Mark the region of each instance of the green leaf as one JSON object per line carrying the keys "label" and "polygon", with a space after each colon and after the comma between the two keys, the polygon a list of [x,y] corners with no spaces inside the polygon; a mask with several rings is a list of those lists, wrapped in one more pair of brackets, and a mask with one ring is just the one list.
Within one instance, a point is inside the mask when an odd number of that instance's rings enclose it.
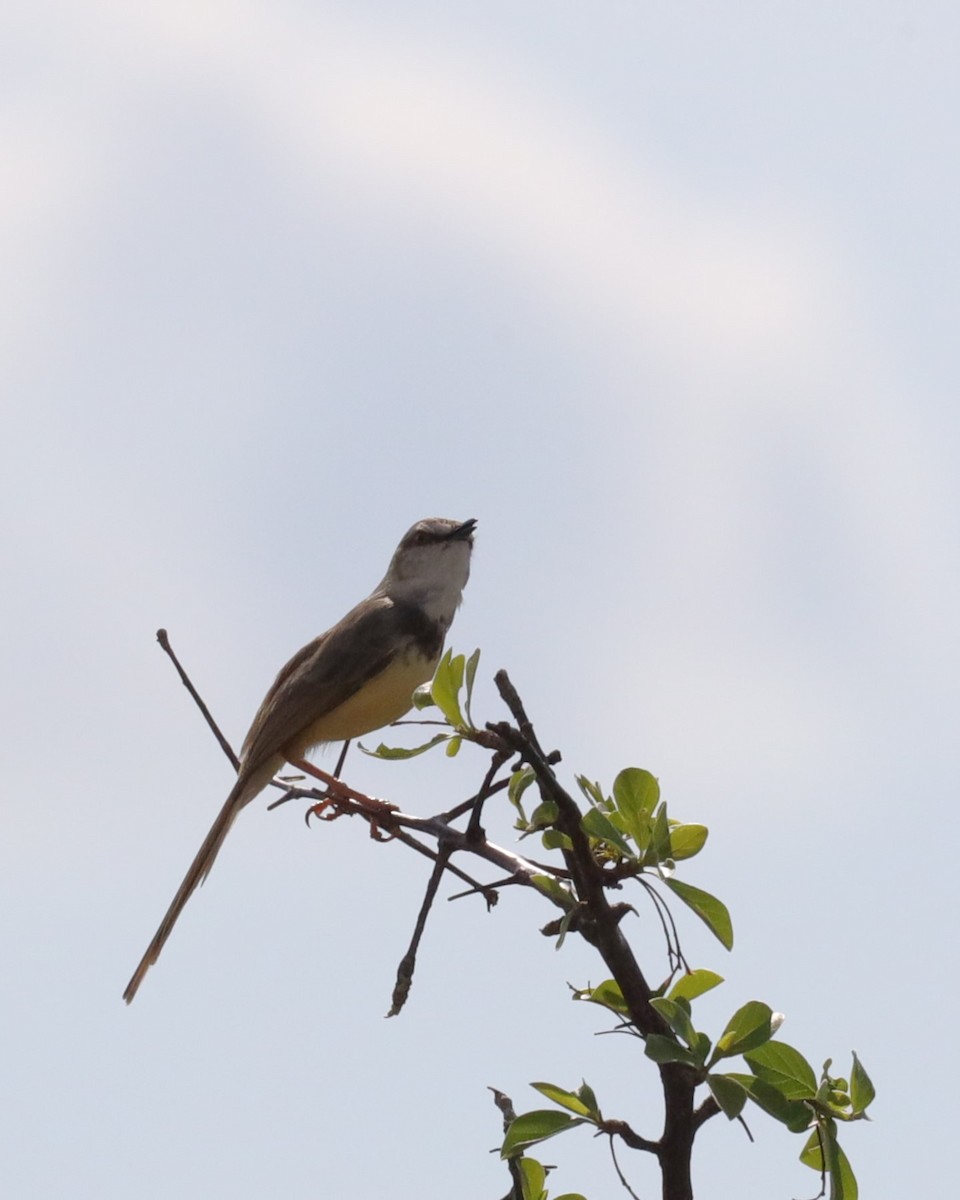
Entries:
{"label": "green leaf", "polygon": [[813,1068],[800,1052],[782,1041],[770,1041],[743,1055],[747,1062],[757,1076],[774,1085],[788,1100],[814,1099],[817,1092],[817,1079]]}
{"label": "green leaf", "polygon": [[463,682],[464,670],[464,659],[462,655],[453,657],[449,649],[442,658],[436,670],[431,686],[432,695],[436,704],[451,725],[457,727],[465,725],[459,702],[459,693]]}
{"label": "green leaf", "polygon": [[543,832],[541,840],[545,849],[550,850],[556,849],[567,850],[572,850],[572,842],[568,835],[556,829],[548,829]]}
{"label": "green leaf", "polygon": [[563,944],[571,926],[576,910],[572,908],[565,912],[560,921],[559,926],[557,940],[555,946],[555,950],[559,951]]}
{"label": "green leaf", "polygon": [[538,804],[531,815],[529,822],[529,827],[531,831],[545,828],[553,825],[559,814],[558,806],[555,801],[547,800]]}
{"label": "green leaf", "polygon": [[635,855],[629,844],[612,823],[608,817],[597,808],[590,808],[581,819],[581,825],[584,831],[591,837],[606,843],[614,848],[622,857],[634,859]]}
{"label": "green leaf", "polygon": [[462,738],[458,736],[450,738],[445,752],[448,757],[455,757],[459,751],[462,743]]}
{"label": "green leaf", "polygon": [[731,1120],[739,1116],[746,1101],[748,1095],[745,1089],[734,1079],[729,1076],[721,1074],[708,1074],[706,1081],[713,1096],[723,1113]]}
{"label": "green leaf", "polygon": [[520,1159],[518,1164],[521,1176],[522,1200],[546,1200],[547,1194],[545,1190],[546,1170],[537,1160],[525,1156]]}
{"label": "green leaf", "polygon": [[693,1026],[688,1009],[682,1004],[670,999],[662,998],[650,1000],[651,1006],[667,1021],[671,1028],[692,1050],[696,1051],[697,1039],[697,1033]]}
{"label": "green leaf", "polygon": [[587,1117],[592,1115],[592,1110],[583,1100],[580,1096],[567,1090],[546,1082],[533,1082],[531,1086],[556,1104],[580,1116]]}
{"label": "green leaf", "polygon": [[574,993],[574,999],[585,1000],[598,1004],[619,1015],[628,1015],[628,1009],[619,984],[611,979],[603,982],[594,988],[581,990]]}
{"label": "green leaf", "polygon": [[825,1165],[830,1185],[829,1194],[830,1200],[857,1200],[859,1192],[856,1180],[848,1159],[836,1138],[836,1124],[831,1120],[827,1119],[818,1123],[818,1128],[812,1132],[800,1154],[800,1162],[821,1173]]}
{"label": "green leaf", "polygon": [[539,891],[568,912],[576,906],[576,902],[569,889],[553,876],[545,874],[539,874],[531,877],[531,882]]}
{"label": "green leaf", "polygon": [[703,848],[708,836],[708,827],[698,824],[677,824],[670,829],[670,852],[669,857],[676,861],[687,859],[693,857]]}
{"label": "green leaf", "polygon": [[626,768],[617,775],[613,787],[613,797],[618,809],[626,815],[628,812],[651,814],[660,798],[660,791],[657,779],[648,771],[638,768]]}
{"label": "green leaf", "polygon": [[809,1128],[812,1118],[812,1113],[808,1104],[801,1101],[787,1100],[776,1087],[753,1075],[737,1073],[728,1073],[726,1077],[740,1084],[757,1105],[793,1132],[801,1132]]}
{"label": "green leaf", "polygon": [[631,836],[641,850],[645,849],[649,840],[652,814],[660,798],[659,783],[650,772],[637,768],[628,768],[618,773],[613,786],[613,799]]}
{"label": "green leaf", "polygon": [[750,1001],[735,1012],[728,1022],[723,1033],[717,1043],[714,1055],[715,1060],[742,1054],[769,1041],[776,1027],[774,1020],[775,1015],[767,1004],[759,1001]]}
{"label": "green leaf", "polygon": [[695,1067],[702,1066],[697,1054],[673,1039],[664,1035],[650,1034],[646,1037],[645,1048],[646,1056],[658,1063],[680,1062]]}
{"label": "green leaf", "polygon": [[863,1113],[875,1097],[875,1088],[854,1050],[850,1086],[850,1093],[852,1109],[855,1114]]}
{"label": "green leaf", "polygon": [[512,773],[508,787],[508,797],[513,804],[518,807],[523,793],[535,780],[535,773],[532,767],[525,765]]}
{"label": "green leaf", "polygon": [[710,894],[689,884],[671,878],[664,881],[669,888],[701,918],[727,950],[731,950],[733,943],[732,923],[727,908],[721,901]]}
{"label": "green leaf", "polygon": [[553,1110],[536,1110],[519,1116],[510,1124],[501,1149],[501,1158],[508,1159],[526,1148],[584,1123],[583,1119]]}
{"label": "green leaf", "polygon": [[508,798],[517,810],[525,826],[527,821],[522,805],[522,795],[535,779],[535,774],[532,768],[524,765],[512,774],[508,786]]}
{"label": "green leaf", "polygon": [[465,671],[466,691],[465,706],[468,727],[474,728],[471,712],[471,706],[473,689],[481,651],[477,647],[466,663]]}
{"label": "green leaf", "polygon": [[369,756],[385,760],[398,760],[409,759],[421,755],[441,743],[449,740],[449,735],[444,732],[433,737],[426,743],[414,748],[390,747],[381,742],[375,750],[370,750],[358,743],[359,747],[363,753]]}
{"label": "green leaf", "polygon": [[578,1096],[587,1107],[591,1116],[597,1121],[602,1120],[596,1096],[592,1088],[583,1080],[577,1092]]}
{"label": "green leaf", "polygon": [[668,998],[692,1000],[722,983],[724,978],[714,972],[706,969],[698,969],[680,977],[673,985],[668,994]]}
{"label": "green leaf", "polygon": [[412,695],[413,707],[420,711],[424,710],[430,707],[435,707],[435,702],[433,698],[431,687],[429,683],[418,686]]}
{"label": "green leaf", "polygon": [[643,858],[644,863],[650,865],[663,862],[671,857],[670,829],[666,803],[661,803],[655,811],[651,838]]}
{"label": "green leaf", "polygon": [[585,797],[590,801],[592,805],[603,808],[607,805],[607,801],[598,783],[592,782],[583,775],[576,775],[575,779]]}

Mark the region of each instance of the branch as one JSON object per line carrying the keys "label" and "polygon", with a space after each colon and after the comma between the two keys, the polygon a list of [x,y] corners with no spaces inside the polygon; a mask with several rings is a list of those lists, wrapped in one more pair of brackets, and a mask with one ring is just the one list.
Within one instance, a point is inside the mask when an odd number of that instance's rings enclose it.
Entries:
{"label": "branch", "polygon": [[[706,1121],[719,1114],[720,1110],[718,1103],[712,1095],[709,1095],[695,1111],[693,1115],[694,1128],[699,1129]],[[751,1141],[753,1140],[748,1128],[747,1131]]]}
{"label": "branch", "polygon": [[669,1026],[650,1004],[653,993],[619,927],[620,917],[607,902],[602,869],[593,857],[588,839],[582,828],[580,809],[568,792],[560,785],[550,763],[546,761],[521,702],[505,671],[500,671],[494,676],[502,697],[527,733],[506,723],[487,726],[514,749],[521,759],[533,769],[542,795],[556,803],[559,816],[555,826],[569,837],[572,848],[564,852],[564,858],[586,912],[580,917],[578,932],[598,950],[620,985],[632,1021],[643,1034],[656,1033],[670,1035]]}
{"label": "branch", "polygon": [[[409,947],[398,969],[390,1016],[400,1011],[408,994],[425,925],[444,872],[449,870],[493,904],[497,887],[510,883],[536,887],[543,874],[571,880],[577,901],[576,930],[598,952],[620,987],[632,1027],[643,1037],[653,1033],[670,1035],[668,1024],[650,1004],[653,994],[619,925],[626,907],[609,903],[606,889],[619,883],[594,855],[578,804],[558,780],[553,768],[561,760],[558,751],[545,754],[519,696],[504,670],[494,676],[501,696],[517,725],[501,722],[471,732],[471,740],[493,751],[493,760],[477,794],[439,816],[423,818],[404,813],[358,791],[306,763],[302,766],[328,783],[328,791],[320,796],[331,817],[344,813],[363,815],[373,830],[378,828],[435,861]],[[630,1189],[616,1161],[613,1137],[619,1137],[628,1147],[657,1155],[662,1170],[664,1200],[692,1200],[690,1161],[694,1136],[701,1125],[719,1111],[711,1097],[694,1112],[693,1102],[699,1074],[682,1063],[659,1064],[665,1109],[663,1133],[658,1142],[641,1137],[622,1121],[603,1122],[602,1131],[608,1135],[616,1169],[624,1188]],[[554,802],[558,815],[554,825],[570,842],[563,850],[564,868],[540,864],[487,840],[480,823],[484,801],[508,785],[508,780],[493,782],[497,773],[514,754],[532,769],[542,799]],[[156,635],[227,757],[236,768],[239,761],[174,654],[164,629]],[[457,851],[470,853],[496,866],[509,877],[495,885],[481,885],[448,861]],[[318,795],[272,781],[288,795]],[[408,830],[437,840],[435,853]],[[451,822],[469,811],[467,830],[456,829]],[[566,912],[566,897],[541,894]],[[669,948],[677,933],[664,924]]]}
{"label": "branch", "polygon": [[[523,1200],[523,1185],[522,1176],[519,1165],[519,1155],[508,1159],[507,1164],[512,1184],[510,1191],[502,1200]],[[494,1088],[490,1087],[496,1105],[503,1115],[503,1129],[505,1135],[510,1124],[516,1117],[512,1101],[508,1095]]]}
{"label": "branch", "polygon": [[601,1121],[599,1125],[600,1131],[611,1136],[617,1136],[628,1146],[632,1149],[644,1151],[660,1156],[661,1150],[661,1143],[645,1138],[635,1132],[626,1122],[615,1119]]}
{"label": "branch", "polygon": [[477,842],[483,840],[485,835],[480,823],[483,805],[486,799],[490,796],[495,776],[506,761],[510,756],[504,749],[494,752],[491,764],[476,797],[471,813],[466,833],[468,838],[471,842]]}
{"label": "branch", "polygon": [[[553,800],[559,814],[554,826],[569,838],[571,848],[563,852],[582,906],[577,932],[597,949],[621,989],[631,1021],[643,1036],[655,1033],[671,1036],[668,1024],[651,1005],[652,992],[619,925],[619,920],[607,900],[602,868],[594,858],[577,803],[561,785],[541,749],[530,722],[505,671],[494,676],[502,698],[517,720],[519,729],[503,723],[487,727],[513,748],[534,772],[543,799]],[[659,1144],[664,1200],[692,1200],[690,1164],[696,1128],[693,1121],[693,1104],[698,1073],[683,1063],[658,1064],[664,1100],[664,1128]]]}
{"label": "branch", "polygon": [[397,975],[392,997],[392,1004],[387,1016],[392,1017],[399,1014],[407,999],[412,982],[416,959],[416,955],[429,912],[445,869],[450,852],[445,844],[441,844],[419,913],[409,948],[398,966]]}
{"label": "branch", "polygon": [[240,762],[229,743],[218,727],[207,706],[202,699],[184,670],[170,644],[166,629],[162,628],[157,630],[156,636],[158,643],[171,660],[177,671],[183,684],[187,689],[235,770],[239,769]]}

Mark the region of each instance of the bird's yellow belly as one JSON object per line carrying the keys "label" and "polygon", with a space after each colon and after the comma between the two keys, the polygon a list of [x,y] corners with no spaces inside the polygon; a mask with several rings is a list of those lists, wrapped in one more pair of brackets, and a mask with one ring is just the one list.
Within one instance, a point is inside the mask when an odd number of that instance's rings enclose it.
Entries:
{"label": "bird's yellow belly", "polygon": [[414,653],[404,657],[399,656],[380,674],[372,678],[346,701],[313,723],[297,741],[299,754],[304,754],[319,744],[355,738],[389,724],[405,714],[411,708],[413,691],[432,677],[436,664],[435,660],[419,656]]}

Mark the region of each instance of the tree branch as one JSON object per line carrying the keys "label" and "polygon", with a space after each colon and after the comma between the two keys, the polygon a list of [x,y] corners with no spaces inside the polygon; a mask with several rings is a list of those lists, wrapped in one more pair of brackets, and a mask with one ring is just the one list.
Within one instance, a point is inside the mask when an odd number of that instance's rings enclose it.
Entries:
{"label": "tree branch", "polygon": [[661,1150],[660,1142],[645,1138],[638,1134],[625,1121],[614,1119],[601,1121],[599,1128],[603,1133],[619,1137],[629,1148],[651,1153],[659,1157]]}
{"label": "tree branch", "polygon": [[418,947],[425,928],[426,921],[441,879],[446,868],[450,852],[445,843],[441,843],[432,874],[428,883],[409,948],[398,966],[397,975],[392,997],[392,1004],[387,1016],[392,1017],[399,1014],[405,1004],[412,983]]}
{"label": "tree branch", "polygon": [[[501,696],[517,725],[500,722],[469,732],[470,739],[494,753],[480,790],[470,799],[435,817],[417,817],[360,793],[304,762],[303,767],[329,784],[326,795],[273,782],[290,796],[319,797],[335,808],[331,815],[354,813],[435,862],[408,949],[399,965],[390,1016],[400,1011],[408,995],[420,941],[443,874],[449,870],[493,904],[497,887],[513,884],[536,887],[538,875],[569,879],[578,903],[574,921],[566,923],[597,950],[623,995],[631,1027],[644,1038],[653,1033],[671,1036],[668,1024],[651,1005],[652,991],[620,927],[626,906],[608,902],[607,888],[619,885],[619,876],[594,855],[578,803],[560,783],[553,768],[561,760],[558,752],[545,753],[517,692],[504,670],[494,676]],[[664,1200],[692,1200],[690,1161],[695,1133],[720,1110],[711,1096],[694,1111],[694,1091],[700,1080],[698,1072],[683,1063],[659,1064],[665,1111],[662,1136],[656,1141],[641,1137],[624,1121],[605,1121],[599,1128],[608,1135],[617,1172],[624,1187],[630,1190],[617,1162],[613,1146],[615,1136],[631,1148],[657,1155],[662,1170]],[[507,780],[494,781],[498,772],[513,755],[532,769],[542,800],[554,803],[557,814],[555,828],[565,835],[564,867],[540,864],[489,841],[480,824],[485,800],[509,785]],[[156,635],[227,757],[236,768],[238,759],[174,654],[164,629]],[[492,864],[509,876],[495,885],[479,883],[449,861],[456,852],[466,852]],[[438,848],[434,852],[409,831],[435,839]],[[540,891],[565,913],[569,907],[562,898]],[[466,830],[457,829],[451,822],[470,812]],[[676,931],[664,925],[670,952]]]}

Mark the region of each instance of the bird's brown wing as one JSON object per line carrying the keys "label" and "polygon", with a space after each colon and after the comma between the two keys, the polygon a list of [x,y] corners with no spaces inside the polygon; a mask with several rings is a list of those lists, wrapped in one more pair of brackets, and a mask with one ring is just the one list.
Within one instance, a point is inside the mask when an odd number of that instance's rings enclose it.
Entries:
{"label": "bird's brown wing", "polygon": [[346,701],[389,665],[397,654],[407,647],[413,634],[406,611],[385,596],[359,604],[336,625],[303,648],[282,668],[260,706],[243,745],[241,774],[254,773],[263,763],[279,754],[304,730]]}

